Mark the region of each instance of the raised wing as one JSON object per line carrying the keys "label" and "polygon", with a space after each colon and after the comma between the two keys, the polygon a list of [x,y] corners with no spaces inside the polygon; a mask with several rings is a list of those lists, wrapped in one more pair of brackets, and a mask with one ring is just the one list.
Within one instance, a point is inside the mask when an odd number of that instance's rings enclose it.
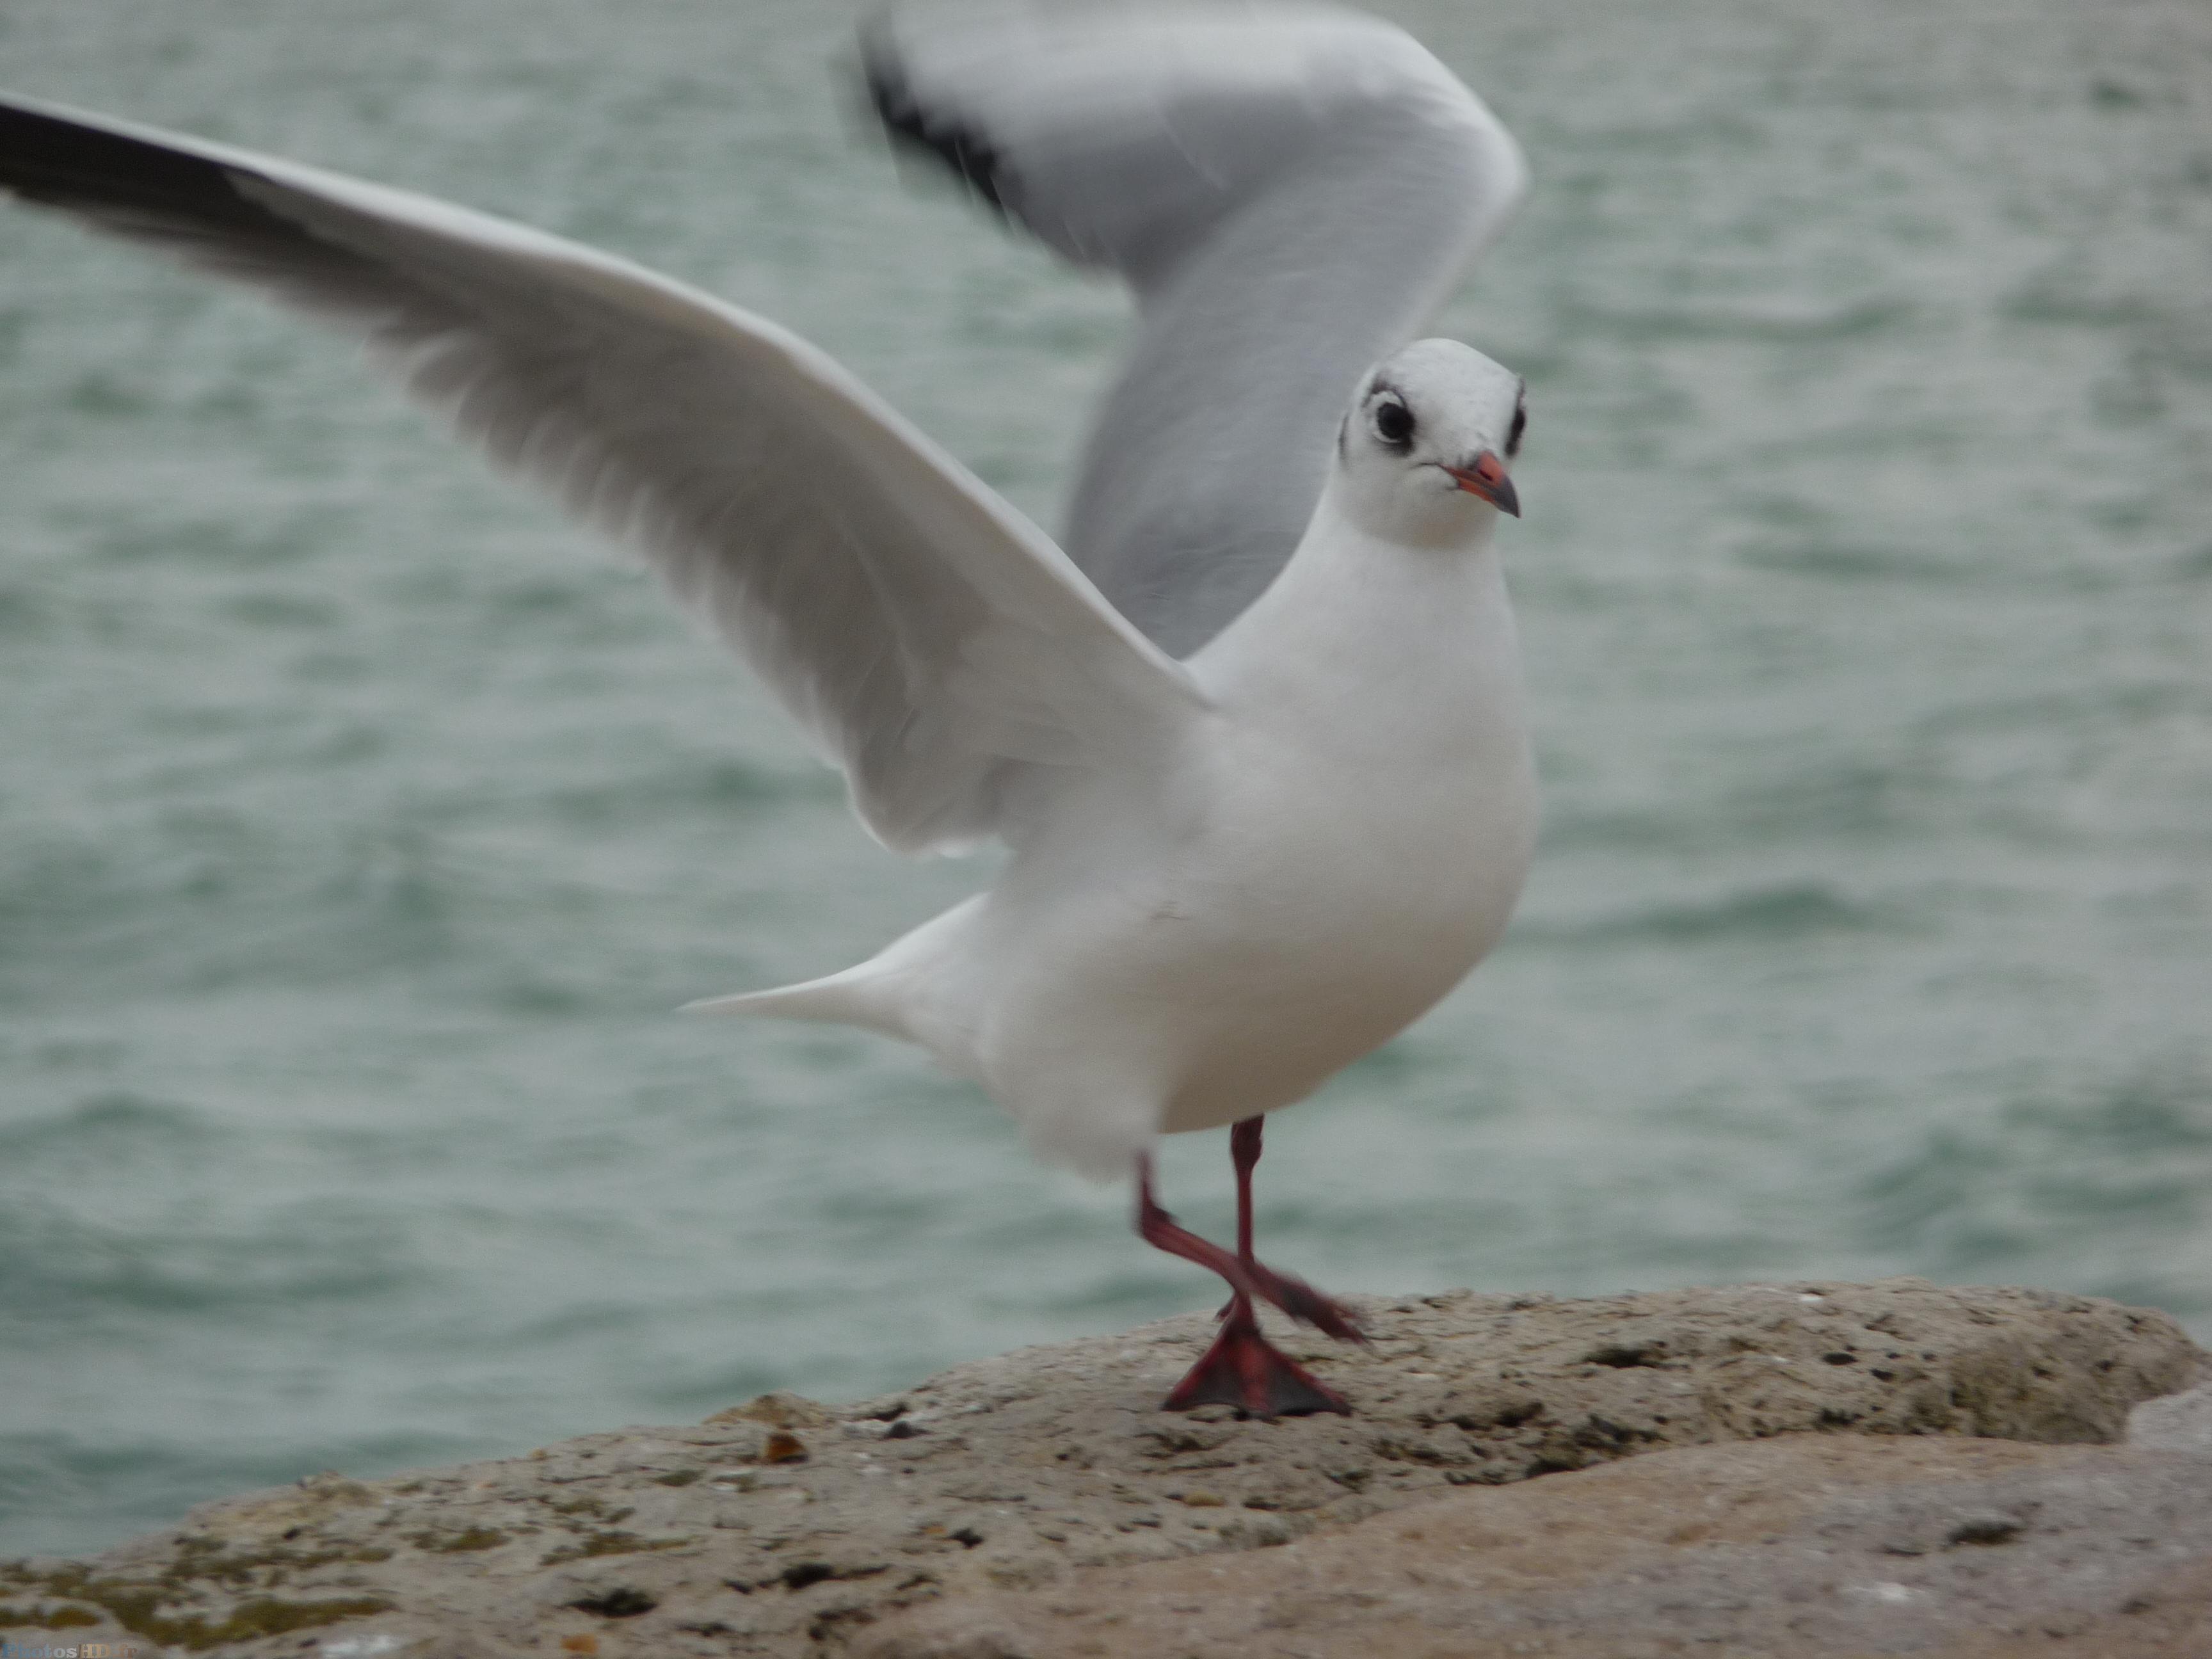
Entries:
{"label": "raised wing", "polygon": [[1189,655],[1247,606],[1291,555],[1319,497],[1336,428],[1363,370],[1411,337],[1522,194],[1526,171],[1516,144],[1488,110],[1425,49],[1393,25],[1335,9],[1257,6],[1236,9],[962,14],[956,22],[890,18],[863,34],[863,62],[876,107],[892,133],[929,147],[996,207],[1073,261],[1119,271],[1136,290],[1141,327],[1133,351],[1088,439],[1063,542],[1115,606],[1173,656]]}
{"label": "raised wing", "polygon": [[627,262],[489,216],[319,170],[28,100],[0,99],[0,189],[174,253],[362,333],[407,387],[504,465],[550,488],[568,508],[632,540],[679,596],[705,613],[849,776],[856,811],[881,841],[906,851],[954,845],[1000,830],[1008,782],[1025,763],[1080,764],[1125,750],[1203,701],[1186,674],[1117,615],[1050,539],[819,350],[787,331]]}

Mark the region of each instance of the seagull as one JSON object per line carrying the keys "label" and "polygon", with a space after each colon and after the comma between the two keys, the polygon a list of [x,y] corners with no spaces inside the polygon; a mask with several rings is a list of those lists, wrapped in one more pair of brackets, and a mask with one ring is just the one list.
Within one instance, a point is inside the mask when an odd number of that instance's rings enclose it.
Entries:
{"label": "seagull", "polygon": [[[1133,292],[1137,334],[1079,455],[1064,533],[1056,543],[823,351],[775,323],[605,252],[419,194],[28,98],[0,97],[0,190],[248,284],[365,340],[372,360],[495,460],[629,544],[750,665],[848,781],[853,811],[886,848],[912,855],[1000,842],[1007,854],[990,886],[840,974],[691,1005],[723,1012],[842,1023],[915,1043],[1003,1105],[1042,1161],[1133,1185],[1139,1236],[1227,1281],[1218,1338],[1163,1402],[1167,1410],[1216,1402],[1261,1418],[1352,1408],[1261,1334],[1259,1304],[1348,1342],[1365,1340],[1354,1312],[1254,1255],[1252,1185],[1265,1117],[1393,1036],[1447,994],[1497,942],[1525,881],[1538,815],[1515,630],[1494,532],[1521,507],[1510,471],[1528,421],[1522,380],[1462,343],[1411,337],[1518,202],[1527,173],[1515,140],[1470,90],[1400,28],[1348,10],[1253,7],[881,17],[862,29],[858,69],[886,131],[947,167],[995,212],[1077,265],[1113,272]],[[1152,1154],[1158,1136],[1229,1127],[1239,1218],[1234,1251],[1182,1228],[1156,1197]]]}

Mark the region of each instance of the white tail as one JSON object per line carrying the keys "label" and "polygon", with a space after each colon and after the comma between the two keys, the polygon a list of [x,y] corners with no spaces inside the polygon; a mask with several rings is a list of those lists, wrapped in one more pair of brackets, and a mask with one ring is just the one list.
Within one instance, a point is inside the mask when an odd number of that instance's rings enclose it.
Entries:
{"label": "white tail", "polygon": [[703,1000],[685,1005],[682,1012],[758,1016],[850,1024],[921,1045],[957,1071],[963,1063],[959,1044],[949,1052],[924,1032],[943,1024],[927,1013],[929,971],[957,947],[955,942],[981,907],[980,894],[912,930],[872,958],[841,972],[807,981],[750,993]]}
{"label": "white tail", "polygon": [[851,1024],[911,1041],[914,1036],[870,970],[874,963],[865,963],[835,975],[778,988],[698,1000],[684,1005],[680,1012],[766,1017]]}

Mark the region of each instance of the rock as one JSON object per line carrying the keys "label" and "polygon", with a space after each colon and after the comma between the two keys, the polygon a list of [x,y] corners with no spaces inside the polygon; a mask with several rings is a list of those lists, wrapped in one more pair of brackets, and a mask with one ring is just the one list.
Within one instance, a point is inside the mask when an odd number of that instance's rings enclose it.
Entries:
{"label": "rock", "polygon": [[1224,1659],[1291,1652],[1306,1659],[1370,1659],[1399,1654],[1468,1659],[1631,1659],[1707,1652],[1737,1659],[1858,1659],[1888,1652],[1952,1659],[2199,1659],[2212,1650],[2212,1455],[1931,1437],[1906,1439],[1798,1435],[1776,1440],[1679,1449],[1554,1479],[1454,1492],[1270,1551],[1085,1571],[1042,1593],[985,1591],[891,1616],[864,1632],[852,1659],[942,1659],[975,1651],[1010,1659]]}
{"label": "rock", "polygon": [[757,1396],[747,1403],[720,1412],[706,1419],[708,1425],[756,1421],[778,1430],[825,1426],[837,1420],[834,1413],[817,1403],[789,1392],[776,1391]]}
{"label": "rock", "polygon": [[[963,1366],[899,1395],[836,1408],[773,1395],[692,1427],[636,1428],[589,1436],[523,1456],[364,1482],[332,1476],[196,1510],[183,1526],[82,1562],[0,1565],[0,1631],[29,1633],[23,1619],[88,1618],[82,1637],[227,1652],[457,1656],[534,1650],[1006,1659],[1021,1653],[1152,1653],[1112,1608],[1170,1582],[1163,1607],[1235,1574],[1255,1617],[1328,1642],[1364,1619],[1356,1574],[1395,1551],[1389,1606],[1422,1618],[1406,1574],[1444,1563],[1443,1585],[1520,1571],[1537,1596],[1571,1582],[1564,1553],[1547,1578],[1509,1547],[1519,1503],[1574,1534],[1595,1576],[1608,1527],[1659,1562],[1687,1547],[1630,1524],[1674,1480],[1695,1515],[1732,1480],[1751,1483],[1744,1510],[1779,1537],[1849,1522],[1882,1554],[1888,1584],[1959,1562],[2021,1559],[2045,1522],[2017,1507],[2045,1498],[1978,1492],[1942,1509],[1849,1518],[1850,1496],[1907,1467],[1931,1479],[2027,1477],[2121,1437],[2134,1407],[2193,1382],[2204,1358],[2167,1317],[2094,1300],[2013,1290],[1950,1290],[1906,1279],[1869,1285],[1755,1286],[1572,1301],[1454,1294],[1359,1304],[1376,1340],[1364,1351],[1286,1333],[1285,1348],[1352,1399],[1358,1415],[1255,1423],[1219,1407],[1164,1415],[1157,1404],[1211,1328],[1200,1315]],[[1436,1507],[1449,1550],[1389,1530],[1411,1505]],[[1251,1652],[1253,1634],[1224,1601],[1212,1651]],[[1815,1468],[1840,1510],[1789,1486]],[[1833,1456],[1790,1474],[1758,1459]],[[1741,1550],[1741,1515],[1709,1535]],[[2185,1609],[2190,1591],[2131,1588]]]}
{"label": "rock", "polygon": [[2136,1407],[2130,1414],[2127,1436],[2130,1444],[2212,1453],[2212,1385],[2202,1385],[2189,1391],[2150,1401]]}

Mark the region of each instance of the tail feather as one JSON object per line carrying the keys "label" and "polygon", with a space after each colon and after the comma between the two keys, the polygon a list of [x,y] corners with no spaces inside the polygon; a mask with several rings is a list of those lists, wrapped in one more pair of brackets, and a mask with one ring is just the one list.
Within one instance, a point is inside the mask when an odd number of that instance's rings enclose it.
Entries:
{"label": "tail feather", "polygon": [[764,1017],[853,1024],[909,1041],[916,1040],[895,1004],[865,965],[812,981],[749,993],[701,1000],[683,1006],[681,1012]]}
{"label": "tail feather", "polygon": [[758,1016],[843,1024],[864,1028],[920,1045],[962,1074],[973,1074],[973,1061],[957,1021],[948,1022],[932,986],[937,972],[960,951],[963,939],[983,905],[979,894],[914,929],[869,960],[825,977],[773,988],[700,1000],[684,1006],[684,1012]]}

